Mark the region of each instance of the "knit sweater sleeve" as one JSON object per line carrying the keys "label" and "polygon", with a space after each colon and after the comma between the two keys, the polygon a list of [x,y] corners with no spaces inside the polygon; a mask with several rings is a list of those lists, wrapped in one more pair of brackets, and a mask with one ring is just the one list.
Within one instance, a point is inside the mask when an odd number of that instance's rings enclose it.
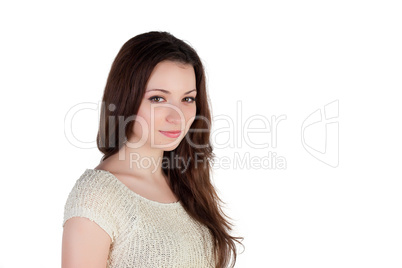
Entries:
{"label": "knit sweater sleeve", "polygon": [[85,217],[99,225],[110,237],[113,243],[117,234],[117,225],[113,211],[116,201],[116,194],[110,183],[101,176],[97,176],[94,174],[84,173],[76,182],[68,196],[65,204],[64,213],[63,227],[68,219],[75,217]]}

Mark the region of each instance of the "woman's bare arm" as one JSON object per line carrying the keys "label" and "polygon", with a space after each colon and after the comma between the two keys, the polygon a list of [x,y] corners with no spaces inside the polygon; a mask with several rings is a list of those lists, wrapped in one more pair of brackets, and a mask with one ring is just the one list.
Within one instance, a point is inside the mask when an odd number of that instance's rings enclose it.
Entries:
{"label": "woman's bare arm", "polygon": [[84,217],[74,217],[68,220],[67,220],[64,226],[62,242],[62,268],[105,268],[110,249],[111,239],[109,235],[98,225],[94,222]]}

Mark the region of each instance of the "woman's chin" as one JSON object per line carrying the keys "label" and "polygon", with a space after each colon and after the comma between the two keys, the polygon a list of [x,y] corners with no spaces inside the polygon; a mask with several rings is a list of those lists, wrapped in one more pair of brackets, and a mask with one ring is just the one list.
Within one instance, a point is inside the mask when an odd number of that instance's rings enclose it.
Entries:
{"label": "woman's chin", "polygon": [[172,151],[176,149],[179,145],[181,141],[182,140],[175,140],[177,141],[172,141],[168,142],[164,141],[161,141],[156,144],[150,147],[152,147],[156,149],[162,149],[164,151]]}

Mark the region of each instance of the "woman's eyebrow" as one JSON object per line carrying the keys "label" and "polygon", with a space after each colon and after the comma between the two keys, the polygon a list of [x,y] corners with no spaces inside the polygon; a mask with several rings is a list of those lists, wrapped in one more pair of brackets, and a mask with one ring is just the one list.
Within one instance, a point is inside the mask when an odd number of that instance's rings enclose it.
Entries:
{"label": "woman's eyebrow", "polygon": [[[147,90],[146,92],[155,91],[159,91],[163,92],[167,94],[171,94],[171,92],[163,89],[149,89],[151,90]],[[187,92],[183,93],[185,94],[188,94],[194,91],[196,91],[196,89],[192,89],[194,90],[191,90]]]}

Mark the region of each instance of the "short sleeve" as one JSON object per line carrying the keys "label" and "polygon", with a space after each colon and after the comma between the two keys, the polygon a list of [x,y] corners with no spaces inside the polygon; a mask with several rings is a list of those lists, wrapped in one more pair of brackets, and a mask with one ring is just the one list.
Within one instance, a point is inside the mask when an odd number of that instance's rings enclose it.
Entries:
{"label": "short sleeve", "polygon": [[109,182],[100,176],[96,176],[96,174],[87,173],[88,169],[76,182],[67,198],[64,209],[64,218],[62,226],[64,226],[67,220],[74,217],[84,217],[89,219],[99,225],[110,237],[113,244],[117,231],[117,227],[113,211],[115,203],[115,196]]}

